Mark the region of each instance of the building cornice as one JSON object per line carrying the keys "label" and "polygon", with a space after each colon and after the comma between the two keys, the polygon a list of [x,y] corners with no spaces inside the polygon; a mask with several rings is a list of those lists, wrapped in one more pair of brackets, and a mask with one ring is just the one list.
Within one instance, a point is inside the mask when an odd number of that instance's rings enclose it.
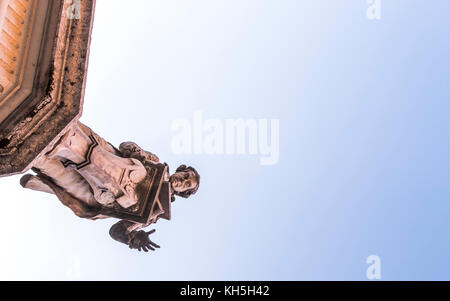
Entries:
{"label": "building cornice", "polygon": [[[0,177],[24,172],[31,167],[34,160],[42,154],[48,152],[69,126],[81,116],[86,79],[91,34],[94,14],[95,0],[3,0],[0,10],[0,33],[5,33],[4,37],[0,35],[0,58],[5,63],[0,68],[1,83],[3,90],[0,94]],[[14,7],[16,18],[11,17],[14,13],[4,6]],[[10,38],[11,34],[15,34],[14,39]]]}

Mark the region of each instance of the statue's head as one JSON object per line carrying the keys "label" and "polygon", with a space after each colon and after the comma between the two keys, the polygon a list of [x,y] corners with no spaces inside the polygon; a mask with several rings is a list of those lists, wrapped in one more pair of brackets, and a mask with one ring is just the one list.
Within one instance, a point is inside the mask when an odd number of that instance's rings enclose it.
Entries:
{"label": "statue's head", "polygon": [[170,176],[170,182],[173,189],[175,195],[182,196],[180,197],[186,198],[193,194],[195,194],[198,189],[200,182],[200,176],[196,170],[192,166],[180,165],[176,170],[174,174]]}

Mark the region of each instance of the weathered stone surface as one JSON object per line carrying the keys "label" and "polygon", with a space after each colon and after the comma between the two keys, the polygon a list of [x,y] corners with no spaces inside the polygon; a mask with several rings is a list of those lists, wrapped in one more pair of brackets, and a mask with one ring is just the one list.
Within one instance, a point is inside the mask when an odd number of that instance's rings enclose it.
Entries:
{"label": "weathered stone surface", "polygon": [[0,176],[7,176],[24,172],[32,166],[35,159],[41,154],[49,151],[62,135],[81,115],[88,62],[89,48],[94,12],[95,0],[85,0],[81,1],[71,0],[1,0],[0,7]]}

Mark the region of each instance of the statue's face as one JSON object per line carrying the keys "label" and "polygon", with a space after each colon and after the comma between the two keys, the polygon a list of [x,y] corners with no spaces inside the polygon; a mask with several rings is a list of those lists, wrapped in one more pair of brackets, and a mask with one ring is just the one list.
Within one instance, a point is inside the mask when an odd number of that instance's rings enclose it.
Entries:
{"label": "statue's face", "polygon": [[173,189],[177,192],[183,192],[194,188],[198,185],[196,177],[194,172],[192,171],[187,171],[183,172],[177,172],[170,177],[170,181]]}

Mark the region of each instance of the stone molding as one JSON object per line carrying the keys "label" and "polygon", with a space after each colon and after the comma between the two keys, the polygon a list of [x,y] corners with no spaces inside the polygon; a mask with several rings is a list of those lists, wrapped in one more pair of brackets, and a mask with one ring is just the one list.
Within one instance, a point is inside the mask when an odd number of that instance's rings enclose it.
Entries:
{"label": "stone molding", "polygon": [[[95,4],[95,0],[2,0],[0,8],[0,74],[3,90],[0,94],[0,176],[7,176],[25,172],[41,154],[48,152],[70,126],[81,116],[86,79],[89,51]],[[76,14],[72,13],[75,3],[78,5]],[[9,38],[15,33],[14,39]]]}

